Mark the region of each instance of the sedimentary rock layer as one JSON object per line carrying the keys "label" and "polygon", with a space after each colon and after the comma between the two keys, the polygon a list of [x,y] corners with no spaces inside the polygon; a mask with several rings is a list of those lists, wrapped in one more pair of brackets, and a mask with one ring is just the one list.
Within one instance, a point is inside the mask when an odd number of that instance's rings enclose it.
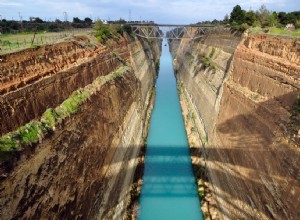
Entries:
{"label": "sedimentary rock layer", "polygon": [[[110,49],[100,45],[95,47],[93,53],[87,47],[84,53],[93,54],[90,58],[77,59],[77,65],[66,66],[61,71],[38,79],[32,83],[22,87],[15,91],[7,91],[4,96],[10,96],[12,104],[26,93],[30,94],[24,103],[32,101],[35,107],[34,111],[29,110],[28,104],[19,109],[15,108],[19,113],[23,110],[26,119],[15,119],[16,115],[2,114],[4,119],[13,123],[21,124],[40,117],[41,113],[49,107],[54,107],[68,97],[74,90],[89,84],[98,76],[105,75],[127,62],[133,69],[103,84],[99,91],[80,107],[79,111],[62,122],[53,132],[36,144],[29,146],[18,152],[9,160],[1,164],[0,201],[0,211],[2,219],[24,218],[29,219],[119,219],[123,217],[130,198],[129,194],[141,147],[147,134],[147,127],[146,110],[152,106],[150,99],[156,76],[155,63],[159,58],[160,50],[159,42],[150,42],[126,37],[121,39],[116,43],[110,41]],[[69,51],[63,53],[66,57],[74,52],[74,42],[70,42]],[[9,127],[7,121],[7,126],[3,126],[2,131],[10,131],[14,127]],[[51,51],[57,51],[56,45],[53,45]],[[8,108],[7,101],[1,107]],[[8,56],[5,62],[10,62]],[[12,96],[18,92],[19,96]]]}
{"label": "sedimentary rock layer", "polygon": [[289,130],[290,118],[294,103],[299,92],[300,56],[299,39],[294,38],[266,35],[245,35],[241,37],[228,31],[212,30],[199,42],[190,43],[184,40],[180,42],[179,46],[174,45],[174,62],[179,82],[182,82],[185,93],[192,100],[194,109],[200,119],[208,137],[208,141],[202,154],[205,158],[211,185],[218,203],[220,218],[225,219],[296,219],[300,215],[298,207],[300,203],[299,199],[300,191],[298,168],[300,164],[299,157],[299,149],[294,142],[289,142]]}

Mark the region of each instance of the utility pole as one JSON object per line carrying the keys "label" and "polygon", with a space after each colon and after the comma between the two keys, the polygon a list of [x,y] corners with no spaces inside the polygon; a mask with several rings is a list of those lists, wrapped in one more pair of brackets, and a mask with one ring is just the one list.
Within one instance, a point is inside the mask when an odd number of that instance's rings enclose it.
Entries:
{"label": "utility pole", "polygon": [[128,21],[131,22],[131,9],[129,9],[129,16]]}
{"label": "utility pole", "polygon": [[67,12],[63,12],[64,21],[66,24],[68,20],[68,16]]}

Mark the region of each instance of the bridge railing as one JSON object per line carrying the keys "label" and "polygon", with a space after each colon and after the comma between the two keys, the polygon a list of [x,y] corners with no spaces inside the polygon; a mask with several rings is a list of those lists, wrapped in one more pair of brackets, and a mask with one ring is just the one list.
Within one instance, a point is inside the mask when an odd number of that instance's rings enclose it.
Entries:
{"label": "bridge railing", "polygon": [[157,38],[178,39],[186,38],[193,39],[191,40],[201,38],[204,34],[206,29],[214,27],[215,26],[207,25],[194,25],[172,24],[165,24],[143,23],[128,23],[126,24],[131,26],[134,33],[138,36],[145,38]]}

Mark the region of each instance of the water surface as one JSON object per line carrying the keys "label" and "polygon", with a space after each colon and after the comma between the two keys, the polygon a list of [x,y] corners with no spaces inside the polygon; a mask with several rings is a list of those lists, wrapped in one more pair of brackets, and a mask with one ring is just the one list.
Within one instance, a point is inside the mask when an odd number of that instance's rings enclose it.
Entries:
{"label": "water surface", "polygon": [[[168,46],[163,46],[160,60],[160,66],[159,77],[156,84],[156,97],[155,104],[150,123],[150,129],[147,141],[147,149],[145,161],[145,169],[142,190],[140,200],[140,210],[138,220],[196,220],[203,219],[198,196],[189,153],[189,149],[176,86],[172,63],[172,59]],[[163,45],[167,42],[163,40]]]}

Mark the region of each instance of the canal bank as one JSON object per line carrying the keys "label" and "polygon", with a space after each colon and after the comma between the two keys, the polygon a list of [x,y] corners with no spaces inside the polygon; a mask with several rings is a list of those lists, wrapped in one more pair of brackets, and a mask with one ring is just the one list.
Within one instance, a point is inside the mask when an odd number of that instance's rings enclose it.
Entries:
{"label": "canal bank", "polygon": [[[156,95],[155,104],[150,123],[150,129],[147,141],[147,148],[145,160],[145,166],[142,190],[140,198],[140,210],[138,219],[142,220],[151,219],[202,219],[202,213],[200,207],[200,203],[194,178],[190,156],[188,143],[182,116],[172,64],[172,59],[168,46],[164,46],[162,50],[162,55],[160,59],[160,70],[156,85]],[[168,44],[164,40],[162,44]]]}

